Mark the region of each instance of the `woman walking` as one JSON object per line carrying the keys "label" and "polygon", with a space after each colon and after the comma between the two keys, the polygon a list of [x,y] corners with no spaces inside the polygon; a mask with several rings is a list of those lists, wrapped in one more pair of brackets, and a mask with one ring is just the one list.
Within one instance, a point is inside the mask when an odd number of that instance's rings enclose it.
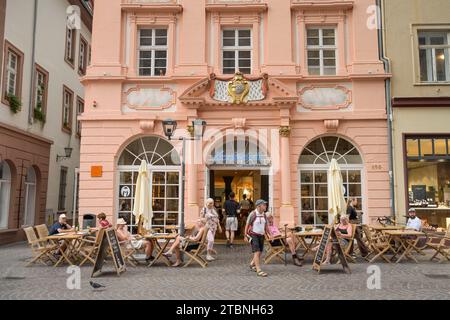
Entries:
{"label": "woman walking", "polygon": [[207,237],[207,252],[206,261],[212,261],[216,259],[211,255],[218,253],[213,249],[215,236],[217,229],[221,234],[222,230],[220,225],[219,216],[214,206],[214,199],[210,198],[206,200],[205,205],[200,214],[201,218],[206,219],[206,226],[208,230]]}

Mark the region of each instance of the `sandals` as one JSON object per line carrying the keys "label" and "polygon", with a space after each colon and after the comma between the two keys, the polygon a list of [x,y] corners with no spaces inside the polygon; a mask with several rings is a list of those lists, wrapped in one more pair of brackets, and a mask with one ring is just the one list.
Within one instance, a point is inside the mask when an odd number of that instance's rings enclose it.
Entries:
{"label": "sandals", "polygon": [[269,275],[261,270],[257,272],[257,276],[262,277],[266,277]]}
{"label": "sandals", "polygon": [[250,265],[250,269],[255,272],[257,272],[256,266],[254,266]]}

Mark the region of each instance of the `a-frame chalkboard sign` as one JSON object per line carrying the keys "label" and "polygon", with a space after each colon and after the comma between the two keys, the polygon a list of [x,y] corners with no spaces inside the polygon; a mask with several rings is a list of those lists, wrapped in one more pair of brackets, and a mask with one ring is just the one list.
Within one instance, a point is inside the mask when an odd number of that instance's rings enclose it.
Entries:
{"label": "a-frame chalkboard sign", "polygon": [[317,250],[313,264],[313,270],[320,272],[321,266],[324,261],[326,253],[326,248],[329,242],[332,241],[332,247],[337,254],[340,262],[342,265],[343,269],[346,273],[350,273],[350,269],[347,262],[343,251],[336,234],[333,226],[332,225],[325,226],[323,234],[319,244],[318,250]]}
{"label": "a-frame chalkboard sign", "polygon": [[112,253],[111,254],[116,271],[119,276],[122,272],[126,271],[126,268],[122,253],[115,229],[113,228],[106,229],[99,229],[101,239],[100,246],[95,262],[91,277],[95,277],[100,274],[104,263],[108,253]]}

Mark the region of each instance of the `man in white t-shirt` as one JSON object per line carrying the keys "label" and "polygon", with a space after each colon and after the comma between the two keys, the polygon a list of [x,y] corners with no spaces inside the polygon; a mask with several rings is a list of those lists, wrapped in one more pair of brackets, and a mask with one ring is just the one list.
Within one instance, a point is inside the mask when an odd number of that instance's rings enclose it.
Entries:
{"label": "man in white t-shirt", "polygon": [[417,231],[421,231],[422,227],[422,223],[420,219],[416,216],[416,211],[414,208],[410,208],[408,212],[409,216],[409,218],[407,222],[406,229],[412,229]]}

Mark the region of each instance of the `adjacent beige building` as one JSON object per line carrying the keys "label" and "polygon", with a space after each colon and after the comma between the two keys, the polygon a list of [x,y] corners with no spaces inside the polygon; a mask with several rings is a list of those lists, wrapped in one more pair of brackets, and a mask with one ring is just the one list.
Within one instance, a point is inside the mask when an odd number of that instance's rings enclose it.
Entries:
{"label": "adjacent beige building", "polygon": [[[81,129],[76,117],[84,108],[84,90],[79,78],[83,76],[89,63],[92,21],[92,2],[81,0],[0,0],[0,155],[0,243],[12,242],[22,238],[21,229],[25,226],[51,222],[60,213],[67,213],[71,219],[76,208],[74,197],[79,161]],[[66,148],[72,152],[67,158]]]}
{"label": "adjacent beige building", "polygon": [[416,207],[419,218],[427,220],[429,224],[445,228],[450,222],[450,64],[450,1],[446,0],[386,0],[382,1],[384,46],[384,53],[389,62],[391,72],[393,76],[391,80],[393,153],[395,192],[394,207],[398,219],[403,221],[409,207]]}

